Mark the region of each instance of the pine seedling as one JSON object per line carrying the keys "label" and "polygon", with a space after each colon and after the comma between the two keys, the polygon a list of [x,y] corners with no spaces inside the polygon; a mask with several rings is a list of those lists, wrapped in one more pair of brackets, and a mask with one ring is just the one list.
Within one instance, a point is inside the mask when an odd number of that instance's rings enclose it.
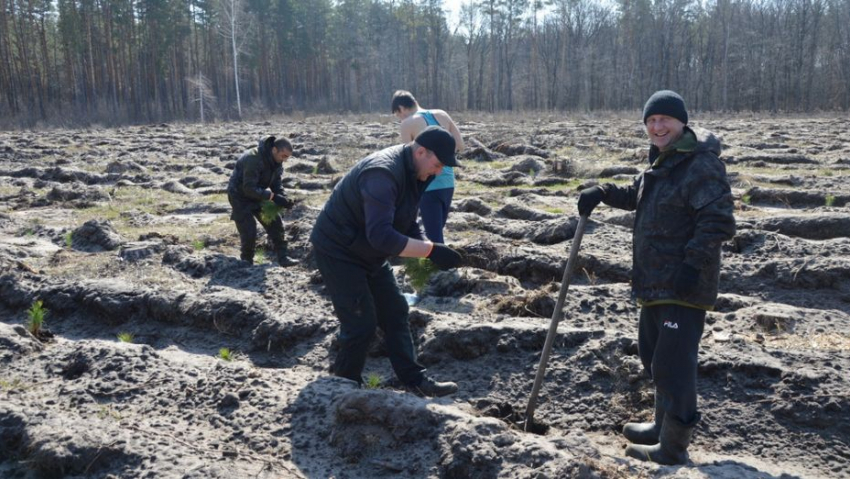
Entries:
{"label": "pine seedling", "polygon": [[284,208],[277,206],[274,202],[266,200],[268,201],[264,201],[261,208],[260,217],[261,222],[265,225],[270,225],[275,219],[278,215]]}
{"label": "pine seedling", "polygon": [[830,207],[834,205],[836,199],[834,195],[828,194],[825,198],[825,206]]}
{"label": "pine seedling", "polygon": [[258,247],[255,252],[254,257],[254,264],[259,265],[265,264],[267,261],[265,249],[261,247]]}
{"label": "pine seedling", "polygon": [[382,383],[382,377],[375,373],[371,373],[367,375],[364,385],[365,389],[379,389]]}
{"label": "pine seedling", "polygon": [[193,248],[197,251],[203,250],[206,246],[203,240],[199,239],[196,239],[192,244]]}
{"label": "pine seedling", "polygon": [[134,336],[132,333],[128,332],[122,332],[117,335],[117,339],[121,342],[128,343],[133,343],[134,341]]}
{"label": "pine seedling", "polygon": [[73,233],[72,231],[68,231],[64,236],[64,241],[67,248],[71,248],[73,243]]}
{"label": "pine seedling", "polygon": [[749,205],[751,204],[751,196],[749,195],[743,195],[741,199],[742,203]]}
{"label": "pine seedling", "polygon": [[234,353],[228,348],[220,348],[218,356],[221,359],[225,361],[232,361],[234,358]]}
{"label": "pine seedling", "polygon": [[412,286],[417,292],[422,290],[427,284],[433,274],[439,271],[435,264],[430,260],[426,258],[409,258],[405,260],[404,266],[404,270],[409,279]]}
{"label": "pine seedling", "polygon": [[28,318],[27,327],[30,333],[35,337],[39,337],[43,323],[47,310],[43,306],[43,300],[36,300],[27,311]]}

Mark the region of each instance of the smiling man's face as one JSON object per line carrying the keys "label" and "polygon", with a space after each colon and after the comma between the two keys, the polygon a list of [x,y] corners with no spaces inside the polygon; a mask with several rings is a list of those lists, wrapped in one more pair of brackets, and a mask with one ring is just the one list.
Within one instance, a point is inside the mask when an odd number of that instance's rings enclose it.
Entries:
{"label": "smiling man's face", "polygon": [[681,137],[685,124],[675,118],[665,115],[658,114],[647,117],[645,127],[651,143],[663,151]]}

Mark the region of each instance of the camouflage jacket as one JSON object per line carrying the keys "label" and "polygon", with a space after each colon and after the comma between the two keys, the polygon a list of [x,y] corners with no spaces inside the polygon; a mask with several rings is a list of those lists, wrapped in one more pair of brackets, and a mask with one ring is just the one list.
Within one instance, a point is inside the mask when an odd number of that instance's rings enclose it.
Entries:
{"label": "camouflage jacket", "polygon": [[[719,159],[721,148],[719,139],[706,130],[685,127],[684,134],[669,150],[661,152],[653,145],[649,154],[650,168],[638,175],[631,186],[625,187],[609,184],[602,186],[606,193],[603,202],[613,207],[636,211],[633,238],[632,295],[644,304],[677,303],[704,309],[712,309],[717,297],[722,243],[733,237],[735,230],[732,195],[724,164]],[[698,286],[688,295],[680,298],[675,291],[675,280],[678,269],[682,263],[687,263],[700,271]]]}

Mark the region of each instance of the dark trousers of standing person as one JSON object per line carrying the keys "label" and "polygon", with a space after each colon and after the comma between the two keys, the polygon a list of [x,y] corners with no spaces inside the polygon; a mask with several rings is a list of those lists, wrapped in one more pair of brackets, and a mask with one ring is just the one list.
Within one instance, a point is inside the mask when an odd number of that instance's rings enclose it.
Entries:
{"label": "dark trousers of standing person", "polygon": [[443,230],[447,220],[454,192],[454,188],[443,188],[434,190],[423,192],[420,202],[420,213],[427,238],[431,241],[437,243],[444,243]]}
{"label": "dark trousers of standing person", "polygon": [[425,368],[417,362],[415,350],[409,326],[409,307],[399,288],[389,263],[385,263],[373,272],[359,265],[335,259],[314,250],[316,263],[332,301],[336,315],[340,323],[339,340],[340,348],[333,366],[333,374],[362,383],[362,374],[369,348],[378,327],[383,331],[389,359],[397,377],[404,385],[418,385],[424,376]]}
{"label": "dark trousers of standing person", "polygon": [[697,418],[697,403],[696,382],[699,344],[704,328],[706,311],[679,305],[665,304],[654,306],[646,306],[641,309],[638,344],[640,357],[644,367],[649,371],[656,386],[656,393],[662,400],[663,407],[666,412],[684,423],[690,423]]}

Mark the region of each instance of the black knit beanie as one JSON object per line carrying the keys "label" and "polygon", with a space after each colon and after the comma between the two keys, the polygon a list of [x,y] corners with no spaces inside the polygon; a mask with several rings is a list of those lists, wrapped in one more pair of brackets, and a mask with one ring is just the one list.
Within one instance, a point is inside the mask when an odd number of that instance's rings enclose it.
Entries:
{"label": "black knit beanie", "polygon": [[670,90],[661,90],[654,93],[647,101],[644,107],[643,114],[643,122],[646,123],[647,118],[652,115],[659,114],[669,116],[678,119],[684,124],[688,124],[688,114],[684,104],[684,101],[680,95]]}

